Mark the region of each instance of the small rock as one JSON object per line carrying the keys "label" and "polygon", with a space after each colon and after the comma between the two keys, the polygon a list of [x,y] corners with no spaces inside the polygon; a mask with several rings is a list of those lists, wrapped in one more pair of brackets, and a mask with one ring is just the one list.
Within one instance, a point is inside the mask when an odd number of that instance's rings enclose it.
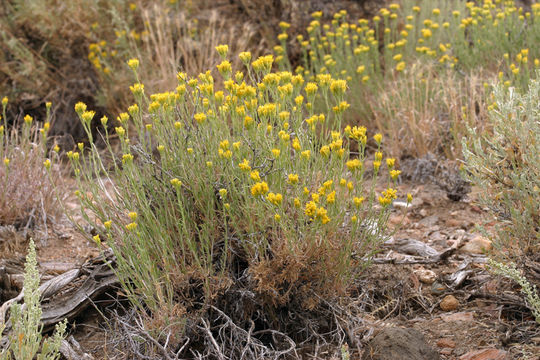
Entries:
{"label": "small rock", "polygon": [[452,348],[443,348],[440,350],[440,354],[443,355],[448,356],[452,354],[453,350]]}
{"label": "small rock", "polygon": [[483,254],[487,251],[492,250],[492,241],[485,237],[480,235],[476,235],[463,246],[460,250],[463,252],[473,254]]}
{"label": "small rock", "polygon": [[436,273],[430,270],[424,269],[419,269],[421,270],[416,270],[415,273],[420,281],[423,283],[428,284],[433,284],[435,281],[437,277]]}
{"label": "small rock", "polygon": [[431,289],[431,293],[434,295],[441,295],[446,289],[446,287],[442,284],[438,282],[434,282],[432,285]]}
{"label": "small rock", "polygon": [[419,221],[418,223],[426,227],[432,227],[439,221],[439,217],[436,215],[432,215],[427,217],[426,217]]}
{"label": "small rock", "polygon": [[459,304],[459,301],[452,295],[448,295],[443,298],[443,299],[440,304],[440,308],[444,311],[452,311],[458,308]]}
{"label": "small rock", "polygon": [[427,216],[427,210],[425,209],[421,209],[419,212],[420,216],[425,217]]}
{"label": "small rock", "polygon": [[446,220],[446,225],[449,227],[460,227],[462,223],[463,222],[455,218],[450,218]]}
{"label": "small rock", "polygon": [[411,206],[412,206],[412,204],[405,201],[401,201],[397,200],[393,202],[392,205],[395,208],[407,208]]}
{"label": "small rock", "polygon": [[466,353],[459,358],[459,360],[505,360],[507,357],[507,351],[492,348],[490,349],[477,350]]}
{"label": "small rock", "polygon": [[445,314],[441,315],[442,320],[445,322],[459,322],[457,321],[471,322],[474,320],[474,316],[473,312],[460,312],[456,313],[450,314]]}
{"label": "small rock", "polygon": [[393,225],[397,225],[399,224],[403,225],[407,225],[410,223],[410,219],[405,215],[405,216],[402,214],[394,214],[396,215],[392,215],[389,219],[389,224]]}
{"label": "small rock", "polygon": [[431,347],[426,341],[421,333],[414,329],[392,328],[384,328],[367,344],[362,356],[361,360],[393,360],[397,359],[404,360],[440,360],[438,352]]}
{"label": "small rock", "polygon": [[446,338],[441,338],[436,343],[438,347],[443,348],[455,348],[456,344],[453,340]]}

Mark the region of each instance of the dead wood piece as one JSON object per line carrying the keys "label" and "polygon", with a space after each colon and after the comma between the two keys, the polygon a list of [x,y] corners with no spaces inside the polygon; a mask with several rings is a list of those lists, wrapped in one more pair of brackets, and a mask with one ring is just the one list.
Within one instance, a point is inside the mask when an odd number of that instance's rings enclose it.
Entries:
{"label": "dead wood piece", "polygon": [[[42,323],[46,331],[55,324],[64,319],[71,320],[79,314],[97,297],[118,284],[118,279],[111,269],[110,265],[114,260],[112,253],[108,252],[104,257],[100,256],[87,262],[79,269],[73,269],[50,279],[40,286],[40,290],[42,295]],[[24,296],[24,288],[18,296],[4,303],[0,308],[0,322],[5,322],[7,311],[13,304],[22,300]]]}
{"label": "dead wood piece", "polygon": [[93,360],[94,357],[86,353],[84,353],[79,343],[75,340],[73,336],[69,336],[68,338],[62,341],[60,348],[60,353],[68,360]]}
{"label": "dead wood piece", "polygon": [[395,244],[396,248],[395,250],[401,253],[418,256],[425,257],[435,257],[440,253],[428,245],[420,241],[413,239],[401,239],[397,240]]}
{"label": "dead wood piece", "polygon": [[[384,264],[384,263],[401,264],[425,264],[436,263],[446,261],[456,252],[456,248],[452,247],[439,252],[422,242],[414,239],[402,239],[392,243],[397,247],[396,251],[410,255],[401,260],[392,259],[385,259],[379,258],[371,260],[375,263]],[[417,256],[410,256],[415,255]]]}

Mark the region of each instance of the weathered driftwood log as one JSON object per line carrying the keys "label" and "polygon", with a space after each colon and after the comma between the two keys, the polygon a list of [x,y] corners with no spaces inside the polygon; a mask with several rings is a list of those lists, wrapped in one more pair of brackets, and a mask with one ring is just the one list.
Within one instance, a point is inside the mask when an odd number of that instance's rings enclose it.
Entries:
{"label": "weathered driftwood log", "polygon": [[[114,263],[115,259],[111,251],[106,251],[104,254],[88,261],[79,268],[67,271],[44,282],[39,288],[41,292],[42,296],[41,302],[42,306],[42,321],[45,331],[64,319],[72,320],[89,306],[93,300],[108,290],[112,289],[118,284],[118,280],[111,267]],[[21,301],[24,297],[24,289],[14,298],[7,301],[0,306],[0,323],[6,323],[7,315],[9,309],[13,304]]]}

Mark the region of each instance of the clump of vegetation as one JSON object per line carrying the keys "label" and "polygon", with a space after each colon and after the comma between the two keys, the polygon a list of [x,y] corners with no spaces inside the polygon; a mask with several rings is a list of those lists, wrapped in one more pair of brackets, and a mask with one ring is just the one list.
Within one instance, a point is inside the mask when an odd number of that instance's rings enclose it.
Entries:
{"label": "clump of vegetation", "polygon": [[[325,23],[321,12],[312,13],[313,19],[307,29],[307,35],[297,35],[295,40],[303,50],[303,63],[294,70],[309,78],[322,73],[347,80],[351,89],[346,100],[351,103],[350,122],[371,126],[375,124],[377,129],[390,137],[390,151],[396,154],[424,155],[428,152],[441,153],[451,158],[460,156],[461,137],[466,133],[467,126],[482,126],[485,119],[485,108],[489,103],[489,83],[498,76],[506,86],[525,87],[535,68],[540,67],[540,51],[536,45],[540,34],[540,5],[533,4],[530,13],[517,6],[514,1],[453,2],[428,0],[416,2],[406,1],[382,7],[374,18],[348,22],[346,10],[335,14],[330,23]],[[275,47],[276,59],[282,69],[291,67],[287,55],[287,23],[282,23],[283,33],[277,36],[282,44]]]}
{"label": "clump of vegetation", "polygon": [[515,263],[504,264],[506,263],[497,262],[492,260],[490,263],[492,269],[496,274],[504,276],[516,282],[521,287],[521,291],[525,297],[527,305],[531,311],[536,320],[540,325],[540,297],[536,285],[530,283],[526,277],[517,269]]}
{"label": "clump of vegetation", "polygon": [[[82,102],[75,107],[91,139],[87,155],[81,143],[80,152],[68,152],[79,186],[77,194],[90,222],[102,232],[93,238],[112,247],[118,259],[118,275],[130,299],[144,313],[151,311],[149,321],[159,328],[175,322],[180,335],[196,329],[192,326],[214,307],[218,307],[245,331],[256,317],[261,332],[274,329],[302,341],[309,335],[292,333],[307,324],[284,324],[280,309],[302,313],[317,312],[323,302],[345,294],[367,265],[381,242],[387,238],[387,222],[391,205],[398,195],[395,186],[400,171],[395,168],[395,159],[383,156],[382,134],[368,134],[366,127],[348,126],[341,130],[342,119],[349,105],[345,100],[347,82],[322,73],[314,82],[305,82],[302,75],[271,71],[274,59],[271,55],[251,59],[251,52],[242,52],[239,56],[246,68],[233,74],[226,44],[216,48],[223,61],[216,67],[222,77],[224,90],[217,90],[210,71],[191,77],[182,72],[177,75],[178,85],[174,91],[146,96],[143,84],[137,82],[130,87],[137,102],[118,117],[119,126],[115,130],[120,142],[121,154],[114,153],[109,133],[103,134],[112,160],[111,171],[106,171],[102,156],[93,141],[89,125],[94,115]],[[376,190],[377,180],[387,178],[387,186],[380,194]],[[128,63],[138,78],[139,61],[132,58]],[[314,102],[328,103],[328,108],[315,112]],[[245,302],[242,312],[230,302]],[[111,190],[105,186],[105,178],[115,184]],[[369,137],[375,148],[368,152]]]}
{"label": "clump of vegetation", "polygon": [[0,166],[0,183],[2,187],[0,194],[0,225],[13,225],[17,227],[44,224],[62,211],[54,189],[61,184],[62,171],[57,162],[59,149],[56,145],[50,151],[47,147],[47,135],[50,128],[49,116],[51,104],[47,103],[47,118],[39,129],[32,116],[28,115],[24,117],[20,131],[14,126],[9,126],[6,116],[6,111],[8,104],[8,97],[3,97],[2,102],[3,115],[0,124],[0,158],[2,162]]}
{"label": "clump of vegetation", "polygon": [[490,132],[483,134],[474,129],[470,129],[470,135],[464,142],[465,167],[472,181],[484,189],[482,200],[499,217],[500,225],[496,244],[503,255],[507,253],[510,257],[533,256],[538,253],[540,242],[540,205],[538,198],[540,191],[540,180],[537,175],[540,171],[540,125],[538,121],[540,114],[540,81],[538,77],[531,80],[528,91],[521,95],[515,88],[495,87],[493,102],[490,106],[489,117]]}
{"label": "clump of vegetation", "polygon": [[490,132],[482,134],[475,129],[470,129],[470,135],[463,144],[466,169],[472,182],[483,189],[481,201],[495,213],[499,220],[495,244],[497,250],[494,256],[498,261],[493,260],[491,264],[496,273],[512,279],[521,286],[528,305],[536,319],[540,323],[540,300],[534,284],[532,285],[516,266],[514,262],[518,260],[519,268],[527,270],[524,259],[532,259],[538,262],[538,252],[540,248],[540,204],[538,200],[540,193],[540,181],[537,175],[540,170],[540,80],[538,71],[536,78],[531,80],[528,91],[522,94],[514,88],[496,87],[493,96],[494,102],[490,105],[489,118]]}
{"label": "clump of vegetation", "polygon": [[[24,305],[17,304],[13,304],[10,309],[10,314],[9,323],[11,328],[8,337],[6,346],[0,348],[0,360],[7,360],[13,359],[18,360],[27,360],[31,359],[46,360],[51,360],[58,359],[60,355],[59,351],[61,343],[65,335],[67,321],[60,322],[56,327],[52,338],[43,339],[42,332],[42,327],[40,324],[42,311],[40,305],[40,295],[39,285],[40,279],[37,267],[37,260],[34,242],[31,239],[25,265],[24,288]],[[4,323],[0,323],[0,344],[3,339],[1,337],[6,326]]]}

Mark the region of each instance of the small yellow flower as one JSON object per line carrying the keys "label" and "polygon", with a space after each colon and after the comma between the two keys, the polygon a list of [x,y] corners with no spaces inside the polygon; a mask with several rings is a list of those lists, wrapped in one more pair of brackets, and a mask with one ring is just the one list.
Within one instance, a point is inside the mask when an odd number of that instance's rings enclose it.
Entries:
{"label": "small yellow flower", "polygon": [[358,220],[357,216],[355,215],[354,214],[351,218],[351,222],[354,223],[356,223]]}
{"label": "small yellow flower", "polygon": [[412,194],[408,193],[407,194],[407,202],[410,203],[412,202],[413,198]]}
{"label": "small yellow flower", "polygon": [[225,60],[224,61],[216,66],[221,75],[225,77],[231,72],[232,68],[231,64],[229,61]]}
{"label": "small yellow flower", "polygon": [[392,169],[395,165],[395,158],[387,158],[386,161],[386,163],[389,169]]}
{"label": "small yellow flower", "polygon": [[101,240],[99,234],[96,235],[92,237],[94,238],[92,238],[95,243],[99,245],[101,242]]}
{"label": "small yellow flower", "polygon": [[294,205],[296,208],[300,208],[301,206],[301,202],[299,198],[294,198],[293,203],[294,201]]}
{"label": "small yellow flower", "polygon": [[279,214],[275,214],[274,216],[274,220],[278,222],[279,220],[280,222],[281,216]]}
{"label": "small yellow flower", "polygon": [[318,88],[317,84],[312,82],[310,82],[306,84],[305,90],[307,95],[311,97],[312,96],[317,92]]}
{"label": "small yellow flower", "polygon": [[10,159],[6,157],[6,158],[3,159],[3,162],[6,167],[8,167],[10,163]]}
{"label": "small yellow flower", "polygon": [[362,162],[358,159],[354,159],[346,162],[346,164],[347,168],[351,171],[354,171],[362,168]]}
{"label": "small yellow flower", "polygon": [[242,171],[246,172],[251,171],[251,167],[248,160],[244,158],[243,161],[238,164],[239,167]]}
{"label": "small yellow flower", "polygon": [[213,162],[212,161],[208,161],[207,160],[206,165],[208,168],[212,168],[213,166]]}
{"label": "small yellow flower", "polygon": [[327,194],[326,201],[328,204],[332,204],[335,203],[336,197],[336,191],[332,191],[328,196]]}
{"label": "small yellow flower", "polygon": [[392,169],[394,170],[390,170],[390,177],[393,179],[391,180],[396,180],[401,173],[401,171],[400,170],[396,170]]}
{"label": "small yellow flower", "polygon": [[128,60],[127,64],[132,70],[136,70],[139,66],[139,60],[134,58]]}
{"label": "small yellow flower", "polygon": [[4,108],[7,106],[9,99],[8,101],[8,97],[3,97],[2,100],[2,105]]}
{"label": "small yellow flower", "polygon": [[252,170],[250,174],[250,178],[254,181],[261,181],[260,175],[258,170]]}
{"label": "small yellow flower", "polygon": [[278,158],[280,155],[281,151],[279,149],[275,148],[274,147],[271,151],[274,158]]}
{"label": "small yellow flower", "polygon": [[364,197],[354,197],[353,199],[353,203],[355,206],[355,207],[359,208],[364,201],[365,200]]}
{"label": "small yellow flower", "polygon": [[382,134],[378,133],[374,135],[373,138],[378,145],[380,145],[382,141]]}
{"label": "small yellow flower", "polygon": [[339,97],[343,96],[346,90],[347,86],[347,82],[344,80],[332,80],[330,84],[330,90],[334,96]]}
{"label": "small yellow flower", "polygon": [[267,195],[266,199],[271,203],[275,205],[280,205],[282,201],[282,194],[279,193],[275,194],[271,192]]}
{"label": "small yellow flower", "polygon": [[25,124],[30,125],[31,125],[31,124],[33,120],[32,116],[31,116],[27,114],[26,116],[25,114],[24,120]]}
{"label": "small yellow flower", "polygon": [[78,114],[82,114],[87,108],[86,104],[82,102],[79,102],[75,104],[75,110]]}
{"label": "small yellow flower", "polygon": [[222,188],[219,191],[219,193],[222,199],[223,199],[227,196],[227,192],[228,193],[226,189]]}
{"label": "small yellow flower", "polygon": [[306,203],[306,204],[304,212],[305,214],[306,215],[310,217],[314,217],[316,213],[317,210],[317,206],[315,202],[311,201],[310,201]]}
{"label": "small yellow flower", "polygon": [[135,221],[137,219],[138,215],[136,212],[129,212],[129,214],[128,215],[131,220],[131,221]]}
{"label": "small yellow flower", "polygon": [[122,162],[123,164],[130,163],[133,159],[133,155],[131,154],[124,154],[122,157]]}
{"label": "small yellow flower", "polygon": [[239,55],[239,57],[244,64],[247,65],[251,60],[251,53],[249,52],[241,52]]}
{"label": "small yellow flower", "polygon": [[267,183],[265,182],[258,182],[251,187],[251,193],[253,196],[257,196],[266,194],[268,192],[269,188]]}
{"label": "small yellow flower", "polygon": [[328,157],[330,154],[330,147],[327,145],[323,145],[325,146],[322,146],[320,150],[320,154],[325,157]]}
{"label": "small yellow flower", "polygon": [[225,58],[227,55],[229,48],[228,50],[228,45],[217,45],[215,49],[222,58]]}
{"label": "small yellow flower", "polygon": [[43,164],[44,164],[44,165],[47,171],[48,170],[49,170],[51,166],[51,161],[48,159],[46,159]]}
{"label": "small yellow flower", "polygon": [[110,230],[112,226],[112,221],[109,220],[104,222],[104,226],[106,230]]}
{"label": "small yellow flower", "polygon": [[128,224],[124,227],[129,231],[134,231],[137,227],[137,223],[133,222]]}
{"label": "small yellow flower", "polygon": [[288,182],[291,184],[297,184],[299,182],[299,178],[298,174],[289,174],[288,177]]}
{"label": "small yellow flower", "polygon": [[171,185],[178,189],[179,188],[182,186],[182,181],[178,180],[180,179],[174,178],[170,180]]}
{"label": "small yellow flower", "polygon": [[194,115],[194,119],[196,120],[198,124],[202,124],[206,119],[207,117],[205,113],[198,113]]}

